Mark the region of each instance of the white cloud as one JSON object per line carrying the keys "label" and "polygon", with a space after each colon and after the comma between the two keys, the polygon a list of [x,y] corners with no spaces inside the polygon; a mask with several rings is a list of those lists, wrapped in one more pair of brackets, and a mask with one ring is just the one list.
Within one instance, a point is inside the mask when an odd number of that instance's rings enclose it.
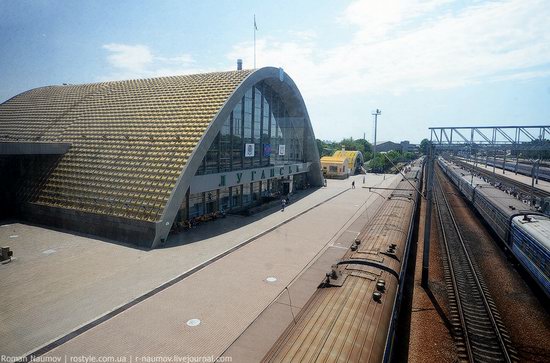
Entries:
{"label": "white cloud", "polygon": [[176,75],[203,72],[207,70],[194,67],[194,58],[189,54],[181,54],[177,56],[167,57],[155,54],[148,46],[140,44],[130,45],[126,44],[110,43],[102,46],[108,51],[107,62],[115,69],[107,75],[100,78],[104,80],[131,79]]}
{"label": "white cloud", "polygon": [[[550,18],[550,3],[545,0],[502,0],[464,5],[460,1],[414,0],[395,1],[360,0],[352,3],[338,18],[338,22],[354,30],[340,46],[325,49],[316,37],[295,37],[283,42],[270,38],[259,38],[257,45],[257,67],[268,65],[283,66],[297,82],[306,97],[357,92],[372,92],[381,90],[396,93],[412,89],[444,89],[485,82],[530,78],[546,74],[550,68],[550,34],[547,23]],[[235,45],[228,55],[228,59],[244,58],[245,64],[251,67],[253,43],[246,42]]]}
{"label": "white cloud", "polygon": [[111,65],[117,68],[138,72],[144,70],[147,66],[153,62],[153,56],[149,48],[143,45],[129,45],[113,43],[103,45],[104,49],[108,50],[110,54],[107,59]]}
{"label": "white cloud", "polygon": [[[316,131],[320,137],[340,137],[350,130],[364,130],[370,118],[370,111],[365,116],[361,105],[379,105],[386,98],[384,94],[402,95],[412,90],[439,90],[457,88],[475,84],[506,81],[522,82],[550,75],[550,34],[547,23],[550,18],[550,2],[546,0],[501,0],[464,2],[456,0],[356,0],[334,18],[334,29],[327,28],[327,21],[319,21],[330,35],[328,46],[322,33],[307,29],[289,30],[284,38],[277,38],[273,35],[262,36],[268,32],[259,32],[257,42],[257,66],[282,66],[297,83],[310,109],[310,114],[316,121]],[[103,80],[126,79],[206,72],[220,69],[220,64],[208,64],[208,69],[189,54],[159,54],[146,45],[105,44],[106,58],[113,70]],[[385,125],[393,125],[392,130],[379,126],[391,138],[421,138],[428,122],[418,119],[424,108],[409,107],[400,116],[403,120],[391,119],[391,112],[384,112]],[[234,70],[235,59],[242,58],[245,68],[253,68],[253,42],[243,42],[234,45],[226,55],[226,62],[221,65]],[[417,131],[414,136],[409,124],[414,120]],[[450,101],[450,108],[461,109]],[[333,129],[336,121],[341,125],[337,130]],[[334,102],[341,102],[344,106],[333,106]]]}
{"label": "white cloud", "polygon": [[164,62],[172,64],[183,65],[189,65],[193,63],[194,63],[193,57],[189,54],[184,54],[179,56],[173,57],[155,57],[155,59]]}
{"label": "white cloud", "polygon": [[407,25],[408,22],[444,6],[453,0],[388,0],[384,1],[368,0],[362,1],[355,1],[348,6],[339,19],[341,23],[355,25],[361,28],[357,35],[362,38],[376,40],[383,36],[387,36],[389,33],[394,32]]}

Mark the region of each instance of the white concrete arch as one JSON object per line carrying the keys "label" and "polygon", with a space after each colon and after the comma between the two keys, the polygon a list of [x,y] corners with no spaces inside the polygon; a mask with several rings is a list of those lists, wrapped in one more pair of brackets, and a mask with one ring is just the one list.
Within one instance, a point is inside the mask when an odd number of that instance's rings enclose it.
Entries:
{"label": "white concrete arch", "polygon": [[165,241],[181,205],[185,199],[187,191],[201,163],[212,143],[230,114],[245,94],[248,89],[262,81],[266,82],[281,97],[287,108],[290,117],[303,117],[305,123],[304,129],[307,134],[305,138],[306,142],[304,148],[307,154],[307,161],[312,163],[309,173],[312,186],[321,186],[323,182],[318,152],[313,131],[305,103],[297,87],[293,81],[282,69],[273,67],[265,67],[255,71],[245,78],[223,105],[208,127],[194,150],[191,154],[187,163],[183,169],[164,209],[161,219],[156,225],[155,237],[151,244],[151,248],[157,247],[161,241]]}

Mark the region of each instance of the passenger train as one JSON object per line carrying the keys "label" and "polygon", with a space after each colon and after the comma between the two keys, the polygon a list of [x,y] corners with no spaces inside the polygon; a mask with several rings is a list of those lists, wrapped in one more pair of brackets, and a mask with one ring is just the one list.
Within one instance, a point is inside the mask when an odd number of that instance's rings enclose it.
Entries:
{"label": "passenger train", "polygon": [[388,362],[396,351],[394,342],[396,323],[405,283],[405,275],[418,203],[422,172],[422,158],[406,167],[402,178],[394,183],[391,193],[387,193],[379,208],[370,221],[363,228],[341,260],[337,262],[311,298],[264,358],[262,362],[317,361],[367,362]]}
{"label": "passenger train", "polygon": [[[533,170],[532,165],[522,163],[518,163],[516,167],[516,162],[509,162],[507,161],[504,165],[504,169],[513,172],[517,171],[520,174],[526,175],[531,177]],[[550,181],[550,168],[540,166],[538,172],[538,179],[546,181]],[[504,161],[497,159],[496,162],[490,159],[485,160],[485,163],[490,166],[495,166],[498,168],[503,168]],[[482,161],[480,159],[480,164]]]}
{"label": "passenger train", "polygon": [[532,210],[526,205],[515,197],[483,180],[473,176],[467,171],[439,157],[438,163],[442,170],[457,187],[464,196],[481,215],[506,246],[533,278],[549,298],[550,296],[550,218],[542,214]]}

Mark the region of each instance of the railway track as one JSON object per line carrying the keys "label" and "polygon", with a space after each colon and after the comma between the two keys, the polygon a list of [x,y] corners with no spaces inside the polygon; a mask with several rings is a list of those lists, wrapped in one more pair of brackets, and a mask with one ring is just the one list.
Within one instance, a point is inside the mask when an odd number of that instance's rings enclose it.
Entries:
{"label": "railway track", "polygon": [[540,189],[535,187],[533,188],[529,185],[513,179],[504,176],[499,174],[493,174],[493,173],[473,165],[457,159],[453,157],[452,161],[466,169],[466,170],[471,169],[475,170],[476,173],[483,176],[489,180],[492,180],[495,175],[496,179],[504,186],[519,191],[524,197],[528,199],[532,192],[535,197],[542,199],[550,197],[550,192]]}
{"label": "railway track", "polygon": [[495,305],[490,296],[477,267],[475,262],[470,256],[442,187],[439,175],[434,189],[435,195],[435,202],[445,248],[444,255],[444,269],[447,286],[453,331],[453,335],[457,341],[458,354],[462,360],[472,362],[513,362],[518,360],[516,351],[512,347],[510,338],[501,320]]}

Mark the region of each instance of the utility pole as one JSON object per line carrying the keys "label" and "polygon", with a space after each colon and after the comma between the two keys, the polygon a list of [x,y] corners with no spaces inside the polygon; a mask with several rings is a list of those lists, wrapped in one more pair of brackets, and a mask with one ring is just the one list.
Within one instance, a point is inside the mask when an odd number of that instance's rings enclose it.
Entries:
{"label": "utility pole", "polygon": [[503,165],[502,169],[502,173],[505,174],[506,162],[507,151],[505,148],[504,152]]}
{"label": "utility pole", "polygon": [[538,169],[540,166],[540,159],[538,159],[534,161],[534,162],[531,169],[531,175],[532,179],[531,184],[531,205],[534,206],[535,204],[534,190],[535,188],[535,181],[536,179],[538,184]]}
{"label": "utility pole", "polygon": [[540,165],[541,159],[542,157],[540,151],[538,157],[537,161],[537,165],[536,174],[535,184],[538,184],[539,180]]}
{"label": "utility pole", "polygon": [[474,166],[475,166],[472,160],[472,154],[474,153],[474,149],[472,148],[472,144],[470,144],[470,151],[468,154],[468,161],[470,164],[470,177],[471,175],[470,185],[473,185],[474,181]]}
{"label": "utility pole", "polygon": [[374,115],[375,119],[374,137],[373,152],[373,158],[374,158],[376,151],[377,133],[377,119],[378,115],[381,115],[381,110],[377,109],[374,111],[372,111],[372,115]]}
{"label": "utility pole", "polygon": [[435,146],[430,142],[425,172],[426,171],[427,176],[426,189],[427,199],[426,212],[424,226],[423,258],[422,263],[422,267],[421,286],[428,289],[429,260],[429,256],[431,233],[432,203],[434,168],[434,158]]}
{"label": "utility pole", "polygon": [[497,150],[496,148],[493,152],[493,185],[496,185],[497,183],[497,178],[495,170],[496,170],[497,160]]}
{"label": "utility pole", "polygon": [[254,16],[254,62],[253,60],[254,69],[256,69],[256,31],[258,30],[256,22],[255,13]]}

